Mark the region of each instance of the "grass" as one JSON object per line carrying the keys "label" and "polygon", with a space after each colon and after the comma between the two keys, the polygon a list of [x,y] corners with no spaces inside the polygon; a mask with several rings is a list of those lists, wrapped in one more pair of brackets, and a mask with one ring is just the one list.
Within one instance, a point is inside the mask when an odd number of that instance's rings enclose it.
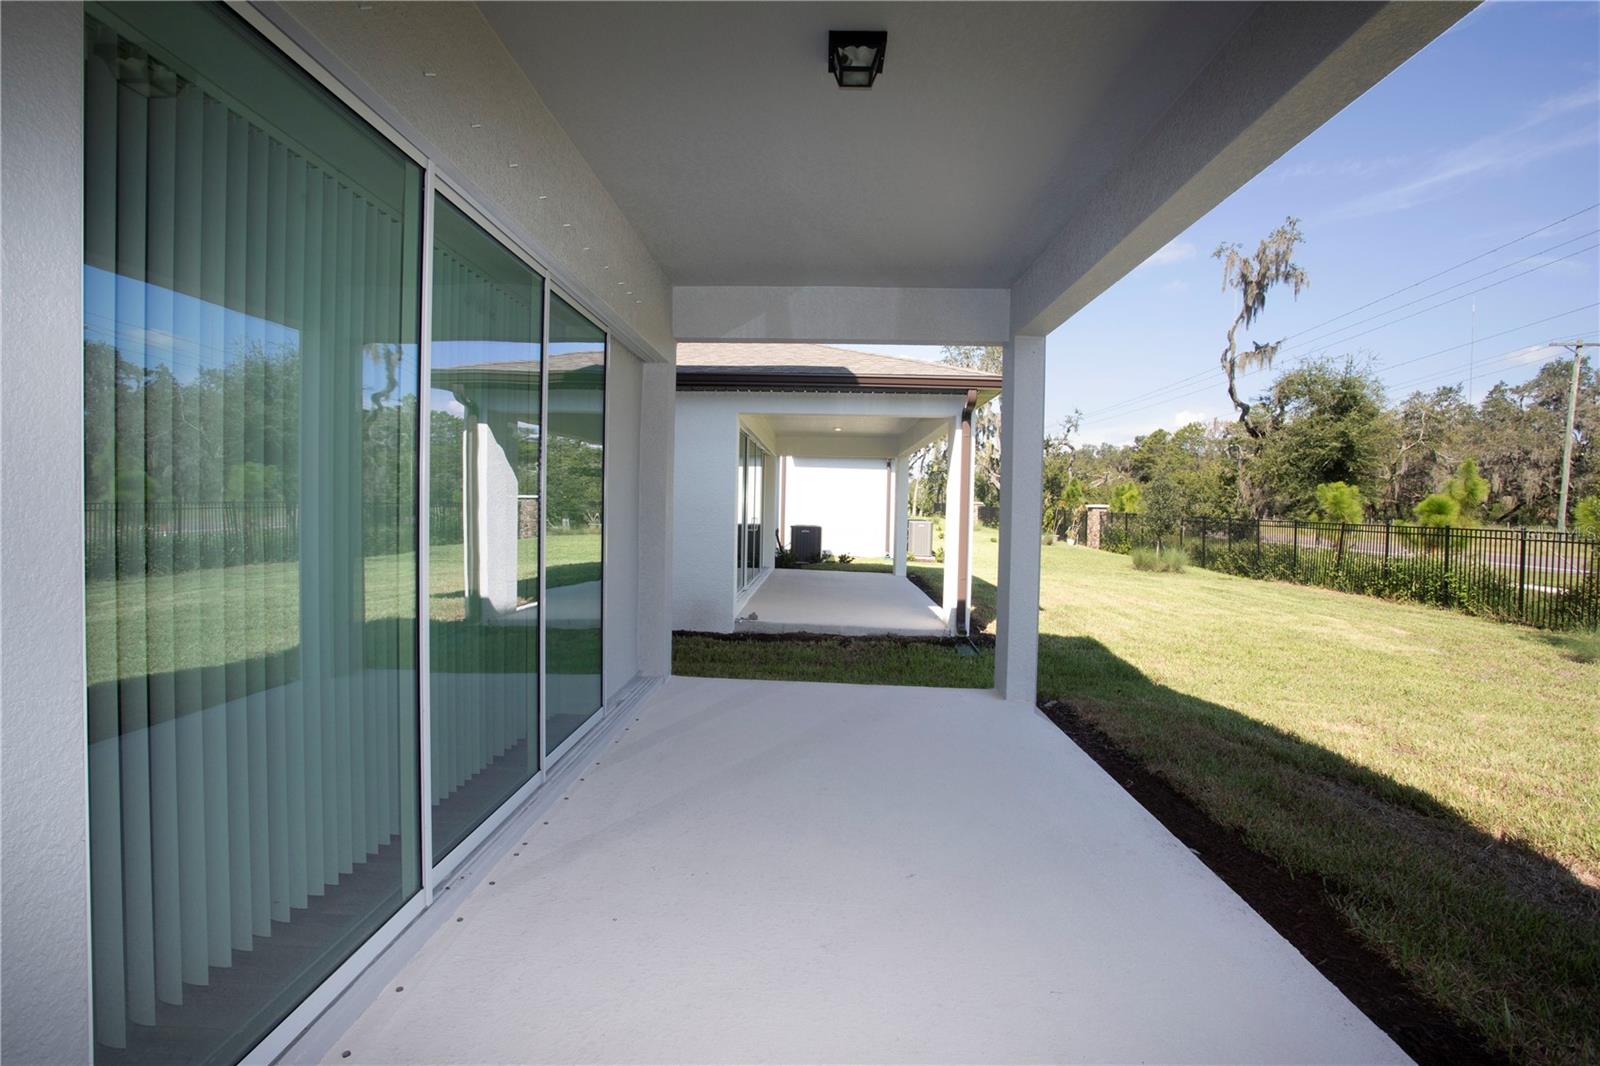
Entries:
{"label": "grass", "polygon": [[[1550,634],[1434,609],[1193,569],[1181,574],[1141,573],[1123,556],[1054,544],[1042,549],[1040,695],[1071,702],[1083,716],[1208,813],[1299,876],[1317,876],[1351,929],[1393,961],[1417,987],[1518,1061],[1600,1062],[1600,637]],[[859,639],[832,674],[819,653],[802,676],[829,680],[895,680],[888,645]],[[809,659],[803,643],[746,644],[728,658],[743,676],[799,677],[785,668]],[[971,684],[978,667],[935,644],[905,674],[910,683]],[[974,538],[975,611],[992,631],[996,547],[992,530]]]}
{"label": "grass", "polygon": [[[291,562],[247,564],[138,579],[90,579],[86,586],[88,680],[93,684],[124,678],[252,661],[291,652],[300,645],[300,564]],[[358,609],[375,638],[371,655],[392,655],[395,624],[409,625],[416,612],[415,553],[366,556]],[[429,613],[436,632],[466,625],[463,548],[449,544],[430,547]],[[551,533],[546,540],[546,585],[550,591],[600,578],[601,534],[597,532]],[[520,592],[529,600],[537,595],[537,539],[519,540]],[[508,670],[525,661],[515,632],[494,638],[508,646]],[[569,634],[562,639],[585,645],[579,659],[586,661],[599,655],[586,649],[594,641]],[[552,671],[565,660],[551,648]]]}

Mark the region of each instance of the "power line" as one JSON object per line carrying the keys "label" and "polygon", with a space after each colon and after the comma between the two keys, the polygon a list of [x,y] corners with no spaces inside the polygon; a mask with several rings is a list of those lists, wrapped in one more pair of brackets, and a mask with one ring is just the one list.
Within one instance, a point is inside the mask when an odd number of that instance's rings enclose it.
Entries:
{"label": "power line", "polygon": [[[1468,258],[1411,283],[1319,323],[1287,335],[1283,338],[1285,342],[1320,329],[1325,326],[1383,302],[1395,296],[1424,285],[1429,282],[1553,228],[1600,207],[1600,201],[1521,235],[1509,241]],[[1112,403],[1094,411],[1086,412],[1085,417],[1102,417],[1130,404],[1138,404],[1156,397],[1163,393],[1209,376],[1212,371],[1206,370],[1174,380],[1134,397]],[[1539,252],[1466,280],[1438,291],[1443,292],[1508,268],[1544,252]],[[1569,244],[1573,241],[1600,231],[1596,230],[1589,233],[1560,242],[1547,251]],[[1350,323],[1332,332],[1337,333],[1360,323]],[[1371,318],[1377,318],[1401,308],[1392,308]],[[1170,399],[1182,398],[1182,395],[1192,395],[1192,393],[1173,395]],[[1430,298],[1425,296],[1417,298],[1421,300]],[[1303,345],[1293,345],[1289,347],[1300,347]],[[1502,279],[1508,281],[1513,279]]]}
{"label": "power line", "polygon": [[[1279,351],[1287,351],[1316,345],[1349,329],[1381,318],[1452,290],[1487,277],[1559,249],[1566,245],[1600,234],[1600,229],[1595,229],[1560,242],[1547,248],[1414,299],[1387,309],[1372,316],[1349,323],[1319,337],[1283,346]],[[1519,274],[1505,278],[1470,293],[1465,293],[1433,306],[1438,307],[1521,277],[1588,251],[1600,245],[1591,245],[1555,260],[1541,264]],[[1329,341],[1329,345],[1341,343],[1349,337]]]}
{"label": "power line", "polygon": [[1390,299],[1394,296],[1411,290],[1463,267],[1562,224],[1583,214],[1600,208],[1600,201],[1531,231],[1503,244],[1445,268],[1435,273],[1319,323],[1286,336],[1285,341],[1315,330]]}
{"label": "power line", "polygon": [[[1600,243],[1596,243],[1522,272],[1429,306],[1401,317],[1380,324],[1364,331],[1331,341],[1326,347],[1330,347],[1334,344],[1342,344],[1399,323],[1418,317],[1431,311],[1533,273],[1600,247]],[[1122,401],[1122,405],[1114,404],[1095,412],[1094,416],[1102,418],[1111,413],[1126,414],[1131,411],[1119,411],[1115,409],[1130,402],[1143,402],[1149,394],[1127,401]],[[1155,402],[1162,403],[1196,393],[1192,391],[1184,394],[1164,396]],[[1296,365],[1304,365],[1311,357],[1310,352],[1299,355]],[[1190,375],[1192,380],[1201,375]],[[1465,343],[1454,347],[1466,347]],[[1134,410],[1143,409],[1142,405]],[[1280,350],[1279,355],[1285,354]]]}
{"label": "power line", "polygon": [[[1475,338],[1479,341],[1491,340],[1599,307],[1599,301],[1534,320],[1491,334]],[[1142,403],[1134,407],[1113,412],[1110,417],[1123,418],[1179,400],[1213,391],[1214,385],[1200,388]],[[1444,347],[1431,352],[1391,363],[1380,364],[1374,368],[1380,371],[1389,371],[1467,347],[1474,342],[1468,341]],[[1239,377],[1247,377],[1266,372],[1266,367],[1260,370],[1243,373]],[[1096,416],[1094,421],[1103,422],[1107,416]],[[1085,424],[1091,424],[1091,416],[1085,415]]]}

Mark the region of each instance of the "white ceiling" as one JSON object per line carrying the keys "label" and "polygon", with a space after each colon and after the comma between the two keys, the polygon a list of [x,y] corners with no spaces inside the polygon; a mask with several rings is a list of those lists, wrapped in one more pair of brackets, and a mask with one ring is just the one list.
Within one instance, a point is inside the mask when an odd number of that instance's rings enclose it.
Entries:
{"label": "white ceiling", "polygon": [[[927,287],[1007,287],[1035,258],[1081,200],[1147,133],[1255,5],[1166,3],[590,3],[490,4],[482,11],[675,285],[841,285]],[[889,32],[884,73],[871,91],[838,91],[825,68],[827,30],[882,28]]]}

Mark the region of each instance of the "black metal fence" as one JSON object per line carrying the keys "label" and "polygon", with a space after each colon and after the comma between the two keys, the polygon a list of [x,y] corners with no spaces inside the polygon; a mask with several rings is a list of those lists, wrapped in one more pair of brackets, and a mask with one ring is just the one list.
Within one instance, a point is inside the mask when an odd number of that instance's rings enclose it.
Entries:
{"label": "black metal fence", "polygon": [[1146,515],[1110,513],[1103,515],[1101,548],[1124,553],[1138,547],[1181,546],[1197,566],[1242,576],[1283,580],[1384,597],[1441,605],[1474,614],[1551,629],[1600,628],[1600,539],[1575,534],[1520,528],[1444,528],[1405,524],[1349,524],[1315,521],[1190,518],[1175,525],[1158,523]]}

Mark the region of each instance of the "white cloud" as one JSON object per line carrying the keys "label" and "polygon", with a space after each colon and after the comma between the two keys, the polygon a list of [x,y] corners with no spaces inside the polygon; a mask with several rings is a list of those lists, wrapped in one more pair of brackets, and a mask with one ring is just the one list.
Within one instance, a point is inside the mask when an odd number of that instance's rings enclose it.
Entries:
{"label": "white cloud", "polygon": [[1545,343],[1526,347],[1515,352],[1505,358],[1515,365],[1521,365],[1540,364],[1558,356],[1566,354],[1566,349],[1554,344]]}
{"label": "white cloud", "polygon": [[1455,150],[1439,153],[1426,171],[1408,181],[1355,198],[1322,217],[1322,222],[1351,219],[1409,209],[1446,195],[1462,182],[1520,170],[1534,163],[1596,142],[1597,128],[1587,115],[1578,127],[1553,135],[1540,132],[1541,127],[1575,112],[1595,109],[1596,99],[1592,90],[1584,90],[1546,100],[1519,122],[1479,138]]}
{"label": "white cloud", "polygon": [[1192,410],[1179,410],[1173,414],[1170,424],[1172,428],[1180,428],[1194,422],[1208,423],[1212,416],[1205,412]]}
{"label": "white cloud", "polygon": [[1192,258],[1197,254],[1197,247],[1192,243],[1174,239],[1153,254],[1141,264],[1141,268],[1167,266]]}

